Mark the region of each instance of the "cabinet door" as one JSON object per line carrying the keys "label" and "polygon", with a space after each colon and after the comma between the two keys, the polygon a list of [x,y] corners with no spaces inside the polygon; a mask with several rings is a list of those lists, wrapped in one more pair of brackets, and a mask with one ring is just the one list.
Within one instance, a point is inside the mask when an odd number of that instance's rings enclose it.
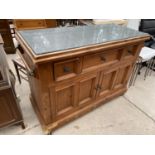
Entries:
{"label": "cabinet door", "polygon": [[58,118],[66,115],[67,114],[71,113],[75,108],[76,106],[76,98],[77,92],[76,92],[77,90],[76,85],[75,83],[71,84],[73,83],[66,83],[55,87],[55,105],[54,103],[55,111],[55,117]]}
{"label": "cabinet door", "polygon": [[59,119],[72,113],[78,109],[81,106],[89,104],[95,97],[96,93],[96,87],[98,80],[97,80],[99,76],[95,73],[96,74],[91,74],[83,76],[76,80],[71,82],[65,82],[56,86],[54,89],[53,93],[52,92],[50,93],[55,95],[52,97],[54,98],[53,109],[55,109],[53,114],[53,120],[58,119]]}
{"label": "cabinet door", "polygon": [[1,90],[0,93],[0,127],[4,126],[13,122],[17,119],[16,118],[14,111],[12,107],[12,105],[14,101],[11,97],[10,99],[10,91],[8,90],[9,91],[3,90]]}
{"label": "cabinet door", "polygon": [[126,86],[127,83],[130,75],[130,73],[132,69],[133,64],[127,64],[121,67],[119,67],[116,80],[114,84],[114,89],[118,89]]}
{"label": "cabinet door", "polygon": [[96,73],[93,75],[88,75],[84,78],[79,81],[78,86],[79,87],[78,91],[79,89],[78,93],[79,91],[78,96],[79,94],[78,99],[78,103],[79,105],[83,105],[88,103],[92,101],[95,97],[97,89],[97,86],[99,75],[100,74]]}
{"label": "cabinet door", "polygon": [[101,74],[99,83],[98,87],[98,91],[97,96],[100,97],[106,96],[108,94],[112,92],[110,91],[114,88],[113,87],[116,77],[118,69],[119,68],[111,70],[109,69],[105,71],[102,71]]}

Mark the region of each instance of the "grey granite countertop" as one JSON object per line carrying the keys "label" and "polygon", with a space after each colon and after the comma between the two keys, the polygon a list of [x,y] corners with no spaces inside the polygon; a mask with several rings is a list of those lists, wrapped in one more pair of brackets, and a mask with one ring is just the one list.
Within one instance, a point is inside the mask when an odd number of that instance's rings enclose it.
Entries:
{"label": "grey granite countertop", "polygon": [[146,36],[146,33],[144,33],[125,27],[117,25],[111,24],[107,24],[105,25],[101,25],[81,26],[73,27],[53,28],[42,29],[32,30],[27,30],[19,31],[20,34],[30,47],[33,50],[34,54],[39,55],[47,53],[59,51],[81,47],[103,43],[120,40],[130,39],[135,37]]}

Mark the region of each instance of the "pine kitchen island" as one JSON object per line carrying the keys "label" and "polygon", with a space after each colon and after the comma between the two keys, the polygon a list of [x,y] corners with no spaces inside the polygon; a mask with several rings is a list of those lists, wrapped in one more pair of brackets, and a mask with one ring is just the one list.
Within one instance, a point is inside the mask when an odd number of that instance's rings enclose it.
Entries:
{"label": "pine kitchen island", "polygon": [[150,38],[148,34],[136,31],[125,27],[112,24],[105,25],[79,26],[75,27],[53,28],[32,30],[16,31],[16,38],[20,45],[20,55],[24,62],[28,73],[29,83],[31,92],[30,96],[31,102],[38,117],[45,133],[50,134],[53,130],[82,115],[114,98],[124,94],[127,90],[127,84],[133,68],[140,51],[144,44],[144,41]]}

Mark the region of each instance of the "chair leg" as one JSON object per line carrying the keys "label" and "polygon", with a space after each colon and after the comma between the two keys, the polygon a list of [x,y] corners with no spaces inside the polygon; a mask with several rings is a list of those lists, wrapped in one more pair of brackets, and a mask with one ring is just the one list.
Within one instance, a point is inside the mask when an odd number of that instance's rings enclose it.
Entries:
{"label": "chair leg", "polygon": [[155,60],[154,57],[151,65],[150,77],[151,76],[153,69],[153,68],[155,64]]}
{"label": "chair leg", "polygon": [[151,60],[150,59],[147,63],[146,70],[144,76],[144,80],[146,80],[146,77],[148,74],[150,63]]}
{"label": "chair leg", "polygon": [[14,63],[13,61],[14,65],[17,75],[20,85],[21,84],[21,80],[19,72],[18,67],[15,62]]}
{"label": "chair leg", "polygon": [[24,129],[26,128],[24,122],[21,122],[21,126],[23,130]]}
{"label": "chair leg", "polygon": [[135,78],[133,80],[133,84],[134,86],[138,75],[139,70],[141,66],[141,62],[139,61],[137,64],[137,66],[135,74]]}
{"label": "chair leg", "polygon": [[130,78],[128,86],[130,87],[132,85],[133,73],[135,69],[135,65],[137,64],[134,64],[132,72]]}
{"label": "chair leg", "polygon": [[133,85],[133,82],[135,75],[138,63],[137,65],[137,62],[134,66],[130,80],[129,85],[129,87]]}
{"label": "chair leg", "polygon": [[149,69],[148,75],[151,76],[151,72],[154,60],[155,59],[151,59]]}
{"label": "chair leg", "polygon": [[143,66],[142,60],[138,71],[138,75],[142,74],[141,73],[141,68],[142,70]]}
{"label": "chair leg", "polygon": [[142,64],[142,59],[138,59],[136,63],[137,64],[134,64],[133,70],[131,75],[129,83],[129,87],[133,85],[134,87],[135,83],[135,82],[137,78],[137,76],[141,68]]}
{"label": "chair leg", "polygon": [[154,58],[150,59],[148,67],[147,77],[148,76],[150,71],[151,71],[151,67],[153,59]]}

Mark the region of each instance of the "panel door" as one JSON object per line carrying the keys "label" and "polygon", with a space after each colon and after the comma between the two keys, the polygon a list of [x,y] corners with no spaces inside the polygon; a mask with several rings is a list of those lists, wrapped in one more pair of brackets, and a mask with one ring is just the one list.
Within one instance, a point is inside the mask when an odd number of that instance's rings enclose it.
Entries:
{"label": "panel door", "polygon": [[114,83],[115,82],[118,70],[118,68],[117,68],[110,70],[111,69],[104,70],[106,71],[102,71],[101,74],[98,86],[98,91],[97,95],[98,97],[102,97],[107,95],[110,94],[113,89]]}
{"label": "panel door", "polygon": [[11,107],[15,104],[13,103],[14,101],[11,97],[10,99],[11,94],[10,96],[10,92],[9,90],[5,91],[7,90],[0,90],[0,127],[4,126],[13,122],[16,120],[16,116],[14,112],[14,109]]}
{"label": "panel door", "polygon": [[93,100],[95,99],[96,94],[97,90],[97,86],[99,77],[99,73],[95,73],[92,75],[88,75],[84,78],[79,81],[78,86],[78,93],[79,91],[78,96],[79,94],[78,99],[78,103],[79,105],[83,105],[89,103]]}
{"label": "panel door", "polygon": [[125,64],[127,65],[123,65],[120,67],[119,68],[116,79],[114,85],[114,89],[118,89],[126,86],[130,76],[130,74],[132,70],[133,64]]}
{"label": "panel door", "polygon": [[53,92],[54,104],[53,102],[54,113],[52,110],[53,120],[55,120],[56,118],[56,120],[68,115],[69,114],[73,113],[75,111],[81,106],[89,104],[94,98],[95,100],[97,81],[98,83],[98,77],[99,77],[98,73],[94,73],[96,74],[91,74],[85,75],[74,81],[66,82],[60,84],[55,87]]}
{"label": "panel door", "polygon": [[58,86],[56,86],[55,91],[55,102],[54,106],[55,110],[55,117],[58,118],[66,115],[72,112],[76,107],[77,100],[76,99],[77,92],[77,88],[75,83],[71,84],[73,83],[66,83]]}

